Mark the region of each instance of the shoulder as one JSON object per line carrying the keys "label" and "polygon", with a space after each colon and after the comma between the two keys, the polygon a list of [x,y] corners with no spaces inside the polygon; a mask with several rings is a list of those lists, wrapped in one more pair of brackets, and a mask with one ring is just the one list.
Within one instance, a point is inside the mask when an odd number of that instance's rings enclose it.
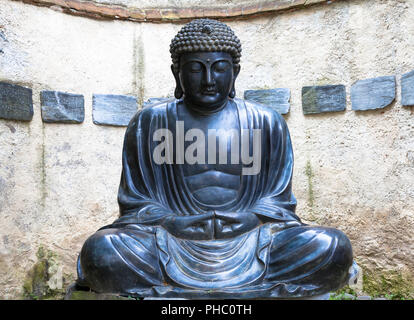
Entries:
{"label": "shoulder", "polygon": [[157,113],[161,112],[161,113],[165,112],[168,105],[169,104],[173,102],[176,103],[178,100],[174,98],[152,98],[154,99],[149,99],[148,102],[143,104],[143,106],[142,110],[144,111],[144,110],[149,113]]}
{"label": "shoulder", "polygon": [[285,125],[285,121],[283,117],[274,109],[265,105],[253,101],[236,98],[234,100],[238,105],[243,104],[245,105],[248,112],[253,114],[261,118],[267,119],[267,120]]}
{"label": "shoulder", "polygon": [[166,116],[167,112],[167,108],[170,103],[175,103],[177,99],[173,98],[165,98],[167,99],[150,104],[144,105],[131,119],[128,128],[137,128],[143,126],[148,125],[151,120],[155,117]]}

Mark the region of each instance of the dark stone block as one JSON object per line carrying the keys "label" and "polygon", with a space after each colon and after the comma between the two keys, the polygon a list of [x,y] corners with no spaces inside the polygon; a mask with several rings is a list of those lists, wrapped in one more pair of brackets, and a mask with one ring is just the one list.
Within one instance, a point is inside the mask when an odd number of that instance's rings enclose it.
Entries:
{"label": "dark stone block", "polygon": [[304,114],[315,114],[327,112],[333,112],[342,111],[346,109],[346,93],[344,85],[327,85],[323,86],[306,86],[302,88],[302,106]]}
{"label": "dark stone block", "polygon": [[137,101],[136,97],[132,96],[118,95],[109,95],[93,94],[93,123],[100,125],[127,126],[130,120],[138,110],[137,109]]}
{"label": "dark stone block", "polygon": [[352,110],[367,110],[380,109],[385,107],[389,105],[394,101],[395,97],[396,87],[395,76],[382,76],[382,77],[360,80],[354,83],[351,88],[351,94]]}
{"label": "dark stone block", "polygon": [[42,118],[43,122],[52,123],[82,123],[84,120],[84,99],[83,95],[72,94],[54,91],[42,91],[40,96],[41,98],[41,108]]}
{"label": "dark stone block", "polygon": [[414,70],[410,72],[402,75],[401,80],[401,87],[402,105],[405,106],[414,106]]}
{"label": "dark stone block", "polygon": [[8,42],[8,41],[4,33],[5,32],[0,31],[0,39],[1,39],[6,42]]}
{"label": "dark stone block", "polygon": [[33,110],[32,89],[8,83],[0,82],[0,118],[4,119],[13,120],[30,121],[33,117]]}
{"label": "dark stone block", "polygon": [[277,89],[259,90],[246,90],[244,93],[244,99],[254,101],[268,106],[274,109],[281,114],[288,114],[290,107],[289,99],[290,101],[290,90],[286,88],[275,88]]}
{"label": "dark stone block", "polygon": [[160,103],[169,101],[175,99],[170,97],[168,99],[168,97],[166,98],[150,98],[146,101],[143,104],[143,108],[148,107],[148,106]]}
{"label": "dark stone block", "polygon": [[4,33],[0,30],[0,54],[3,54],[4,53],[4,49],[6,46],[6,42],[8,42],[8,41]]}

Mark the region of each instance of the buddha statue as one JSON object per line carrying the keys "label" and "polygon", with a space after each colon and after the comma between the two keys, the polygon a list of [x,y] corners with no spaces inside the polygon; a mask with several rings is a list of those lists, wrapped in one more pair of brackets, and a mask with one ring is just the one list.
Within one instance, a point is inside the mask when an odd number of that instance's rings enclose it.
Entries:
{"label": "buddha statue", "polygon": [[296,200],[292,192],[293,155],[290,134],[283,117],[271,108],[235,97],[235,82],[240,70],[241,43],[232,30],[224,23],[208,19],[198,19],[186,24],[171,42],[172,70],[176,83],[175,98],[143,108],[131,119],[125,135],[122,158],[122,173],[118,196],[120,217],[110,225],[104,226],[86,240],[79,255],[77,284],[100,293],[111,293],[139,297],[230,298],[286,298],[315,296],[335,290],[345,285],[357,270],[353,260],[351,243],[345,234],[334,228],[307,225],[295,214]]}

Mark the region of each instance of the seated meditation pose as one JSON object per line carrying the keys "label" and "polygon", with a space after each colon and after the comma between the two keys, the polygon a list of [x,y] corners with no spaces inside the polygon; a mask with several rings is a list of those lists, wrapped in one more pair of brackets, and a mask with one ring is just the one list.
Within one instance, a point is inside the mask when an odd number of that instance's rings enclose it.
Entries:
{"label": "seated meditation pose", "polygon": [[176,81],[175,98],[144,107],[131,119],[125,135],[122,158],[122,173],[118,196],[120,218],[99,230],[85,241],[79,256],[77,285],[101,293],[113,293],[138,297],[228,298],[288,298],[320,295],[343,287],[356,272],[350,241],[344,233],[333,228],[306,225],[295,213],[296,201],[292,191],[293,154],[289,131],[284,119],[273,109],[259,104],[235,98],[235,80],[240,71],[241,43],[228,26],[218,21],[207,19],[198,19],[186,24],[171,42],[172,71]]}

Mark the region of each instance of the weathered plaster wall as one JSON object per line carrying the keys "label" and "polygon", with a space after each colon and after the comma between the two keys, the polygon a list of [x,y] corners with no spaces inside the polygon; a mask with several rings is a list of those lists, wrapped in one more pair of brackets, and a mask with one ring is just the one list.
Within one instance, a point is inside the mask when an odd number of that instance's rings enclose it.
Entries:
{"label": "weathered plaster wall", "polygon": [[[298,201],[297,213],[306,221],[340,228],[351,238],[357,262],[372,270],[395,270],[401,274],[412,275],[414,271],[414,121],[414,108],[400,105],[400,75],[414,69],[414,2],[407,0],[350,0],[251,20],[228,22],[240,38],[243,46],[242,68],[237,84],[238,97],[242,97],[243,90],[283,87],[291,89],[291,111],[286,117],[292,137],[295,156],[294,191]],[[121,170],[121,152],[124,129],[92,124],[92,93],[135,94],[140,102],[147,98],[173,95],[174,84],[170,69],[169,42],[182,25],[142,23],[119,21],[101,21],[67,15],[48,9],[8,0],[0,0],[0,31],[4,36],[0,41],[0,80],[32,87],[35,112],[32,122],[0,121],[0,298],[18,298],[22,292],[23,279],[36,261],[36,252],[41,245],[56,253],[65,273],[74,277],[77,254],[86,238],[100,227],[113,221],[118,215],[116,196]],[[397,75],[397,98],[395,103],[382,110],[359,112],[351,111],[349,89],[356,80],[384,75]],[[41,90],[56,90],[83,94],[85,98],[85,121],[81,124],[45,124],[41,122],[39,94]],[[304,116],[301,107],[301,87],[315,84],[344,84],[347,88],[347,112]]]}

